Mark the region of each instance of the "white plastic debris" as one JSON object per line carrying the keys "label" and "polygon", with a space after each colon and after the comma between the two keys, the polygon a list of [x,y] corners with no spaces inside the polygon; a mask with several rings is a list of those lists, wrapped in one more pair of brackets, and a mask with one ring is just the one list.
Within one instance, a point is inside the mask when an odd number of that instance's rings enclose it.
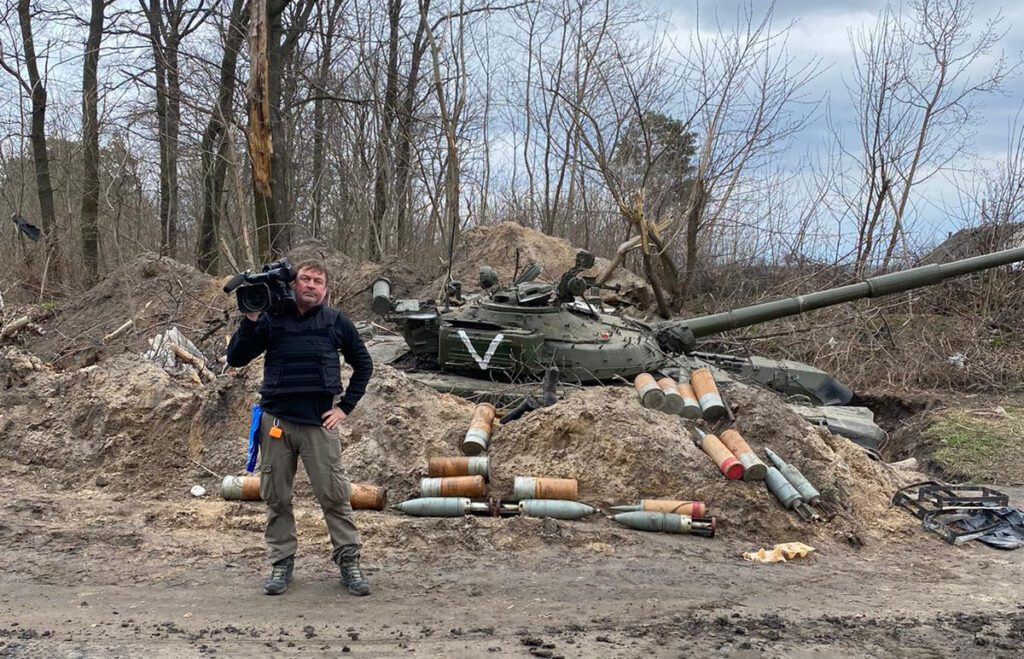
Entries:
{"label": "white plastic debris", "polygon": [[958,352],[951,356],[947,357],[947,362],[953,366],[958,369],[962,369],[965,367],[966,355]]}
{"label": "white plastic debris", "polygon": [[193,486],[190,490],[190,492],[193,496],[198,498],[206,495],[207,491],[202,485],[196,485]]}
{"label": "white plastic debris", "polygon": [[160,333],[148,340],[150,348],[143,353],[143,357],[152,361],[168,370],[175,370],[181,368],[180,361],[173,351],[172,346],[177,345],[198,358],[203,359],[203,353],[174,325],[166,331]]}

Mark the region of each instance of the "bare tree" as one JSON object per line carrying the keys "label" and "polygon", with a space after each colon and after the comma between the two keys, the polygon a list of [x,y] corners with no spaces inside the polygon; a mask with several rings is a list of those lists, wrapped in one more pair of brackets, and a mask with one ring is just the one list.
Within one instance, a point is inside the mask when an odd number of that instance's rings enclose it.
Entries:
{"label": "bare tree", "polygon": [[224,48],[220,67],[217,97],[202,138],[201,148],[203,187],[203,202],[196,246],[196,261],[199,268],[207,272],[218,271],[219,236],[225,201],[224,192],[228,160],[229,139],[228,126],[232,124],[232,100],[235,89],[237,60],[245,34],[247,15],[243,10],[245,0],[232,0],[229,17],[223,37]]}
{"label": "bare tree", "polygon": [[[395,211],[395,226],[397,237],[397,248],[399,252],[405,252],[412,241],[411,183],[413,175],[413,156],[414,126],[422,60],[427,48],[426,29],[427,23],[420,18],[410,47],[409,66],[401,96],[401,103],[396,107],[398,124],[395,139],[395,172],[394,195],[397,205]],[[429,15],[431,0],[418,0],[419,16]]]}
{"label": "bare tree", "polygon": [[[699,135],[695,166],[688,198],[682,212],[683,221],[674,228],[670,241],[682,233],[685,243],[685,272],[679,293],[684,299],[688,294],[698,270],[700,250],[710,241],[712,229],[728,215],[744,196],[757,193],[749,187],[751,173],[783,149],[791,137],[805,125],[817,104],[804,96],[807,85],[818,74],[818,63],[814,61],[797,63],[785,54],[788,26],[779,29],[774,26],[772,8],[759,17],[747,10],[732,28],[721,25],[706,38],[698,25],[687,55],[686,92],[683,96],[690,105],[688,126]],[[806,104],[802,113],[793,112],[798,101]]]}
{"label": "bare tree", "polygon": [[160,156],[160,197],[161,255],[176,255],[179,218],[178,176],[179,138],[181,111],[181,85],[179,63],[179,52],[183,39],[200,27],[211,11],[202,0],[194,7],[189,7],[186,0],[138,0],[147,19],[149,28],[148,37],[153,53]]}
{"label": "bare tree", "polygon": [[18,0],[17,11],[22,40],[24,66],[28,79],[21,72],[20,63],[8,61],[7,55],[0,51],[0,65],[16,78],[31,100],[31,120],[30,139],[32,147],[37,193],[46,245],[46,263],[44,267],[44,283],[47,271],[55,280],[60,276],[60,249],[57,233],[57,224],[46,135],[47,89],[40,75],[32,28],[32,13],[30,0]]}
{"label": "bare tree", "polygon": [[253,173],[259,258],[265,260],[282,254],[289,248],[291,220],[288,162],[290,158],[286,145],[287,128],[282,109],[282,87],[287,60],[293,55],[313,9],[317,3],[313,0],[296,0],[286,23],[284,15],[290,0],[251,0],[250,29],[251,66],[250,85],[250,152],[254,169]]}
{"label": "bare tree", "polygon": [[99,160],[98,75],[100,48],[103,35],[105,9],[110,0],[92,0],[88,34],[83,62],[82,91],[82,178],[81,225],[81,246],[83,261],[89,282],[94,283],[98,280],[99,246],[98,216],[100,195]]}
{"label": "bare tree", "polygon": [[989,55],[1003,34],[999,30],[1000,16],[987,23],[978,35],[972,37],[973,3],[969,0],[914,0],[910,5],[912,16],[903,17],[886,8],[873,28],[851,35],[856,62],[853,81],[847,86],[854,106],[858,111],[858,148],[843,150],[857,165],[859,177],[854,190],[843,195],[851,212],[858,217],[857,267],[862,273],[873,259],[880,256],[882,269],[888,269],[906,226],[914,188],[945,169],[954,158],[963,154],[980,97],[998,90],[1016,67],[998,57],[980,73],[977,64]]}

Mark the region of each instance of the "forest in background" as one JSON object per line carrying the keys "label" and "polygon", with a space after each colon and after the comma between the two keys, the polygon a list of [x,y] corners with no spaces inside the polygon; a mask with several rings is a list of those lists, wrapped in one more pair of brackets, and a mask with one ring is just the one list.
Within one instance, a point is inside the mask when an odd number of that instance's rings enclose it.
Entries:
{"label": "forest in background", "polygon": [[[707,272],[730,267],[793,266],[862,275],[904,266],[935,240],[915,226],[941,212],[951,228],[1014,224],[1020,206],[1024,125],[1009,123],[1005,159],[964,172],[979,107],[1018,73],[1018,60],[1000,51],[1008,25],[975,19],[971,1],[921,0],[881,9],[872,24],[849,27],[854,69],[843,73],[847,97],[823,99],[810,91],[826,63],[792,57],[787,48],[794,24],[776,20],[772,8],[752,4],[731,17],[706,12],[686,36],[652,5],[620,0],[323,0],[90,0],[11,0],[0,15],[0,202],[12,255],[0,268],[5,296],[35,301],[79,291],[143,251],[155,251],[217,275],[258,265],[311,238],[358,260],[402,259],[436,270],[461,230],[501,222],[518,222],[610,258],[619,253],[654,285],[662,315],[682,307],[707,284]],[[830,103],[856,108],[848,125],[833,124],[818,153],[796,153],[797,139],[812,121],[829,114]],[[940,175],[962,183],[959,208],[938,208],[922,189]],[[42,230],[39,242],[18,228],[18,219]]]}

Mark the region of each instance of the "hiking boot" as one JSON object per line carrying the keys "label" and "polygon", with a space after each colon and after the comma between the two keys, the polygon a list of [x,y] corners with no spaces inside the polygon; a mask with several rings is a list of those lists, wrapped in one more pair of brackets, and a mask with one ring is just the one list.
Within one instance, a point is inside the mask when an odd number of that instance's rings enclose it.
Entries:
{"label": "hiking boot", "polygon": [[369,595],[371,591],[370,585],[362,572],[359,563],[360,553],[357,545],[343,547],[337,559],[341,574],[341,582],[351,594],[359,596]]}
{"label": "hiking boot", "polygon": [[263,590],[266,595],[278,595],[284,593],[292,579],[294,564],[294,556],[290,556],[273,563],[271,572],[263,584]]}

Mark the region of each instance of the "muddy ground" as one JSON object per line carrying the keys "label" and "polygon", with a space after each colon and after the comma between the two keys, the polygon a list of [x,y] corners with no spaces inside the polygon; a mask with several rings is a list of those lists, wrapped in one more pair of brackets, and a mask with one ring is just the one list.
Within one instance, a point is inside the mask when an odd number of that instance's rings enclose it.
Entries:
{"label": "muddy ground", "polygon": [[[35,485],[31,469],[5,462],[0,483],[5,493],[0,531],[5,567],[0,577],[0,655],[16,657],[355,656],[532,656],[553,657],[698,656],[1019,656],[1024,630],[1024,604],[1018,587],[1024,577],[1024,553],[996,551],[975,543],[953,548],[920,531],[854,550],[830,545],[808,558],[775,565],[755,565],[739,559],[752,543],[724,534],[714,539],[624,532],[601,519],[579,522],[480,519],[428,520],[359,511],[373,596],[354,599],[340,588],[317,509],[306,499],[298,505],[300,546],[296,579],[286,595],[273,598],[260,594],[262,559],[260,506],[186,497],[156,501],[108,493],[90,486],[61,491]],[[777,539],[801,539],[794,531]]]}
{"label": "muddy ground", "polygon": [[[950,547],[888,502],[898,486],[928,477],[872,460],[851,442],[808,425],[771,393],[736,383],[724,386],[738,428],[757,451],[769,446],[817,483],[835,516],[807,523],[781,508],[762,485],[727,481],[693,442],[694,428],[678,418],[641,408],[629,387],[563,388],[557,403],[494,430],[488,496],[508,497],[517,474],[577,478],[581,499],[601,508],[649,496],[705,500],[719,524],[716,538],[649,534],[622,528],[599,516],[575,522],[521,518],[418,519],[391,512],[357,512],[373,596],[352,598],[339,585],[322,520],[301,469],[295,493],[300,545],[296,580],[283,597],[264,597],[263,507],[259,502],[228,502],[218,496],[222,475],[242,473],[249,408],[262,378],[259,360],[244,369],[225,369],[219,359],[238,316],[218,281],[177,262],[143,254],[93,288],[62,304],[3,313],[4,328],[23,312],[33,323],[0,343],[0,657],[350,656],[500,656],[583,657],[680,656],[1017,656],[1024,637],[1024,552],[1001,552],[976,543]],[[436,393],[388,365],[378,364],[366,397],[340,431],[344,460],[352,480],[387,487],[391,503],[415,496],[429,456],[456,455],[474,404],[457,396]],[[542,263],[544,281],[555,281],[575,258],[570,244],[504,224],[468,233],[453,274],[468,283],[486,261],[507,281],[530,260]],[[444,281],[443,273],[416,272],[400,262],[362,265],[311,244],[291,256],[323,258],[335,273],[330,294],[354,317],[381,321],[367,312],[371,280],[385,274],[397,295],[431,296]],[[887,460],[914,456],[927,470],[936,445],[922,435],[928,412],[951,399],[940,391],[920,395],[883,387],[859,393],[890,433],[882,447]],[[182,363],[160,366],[141,356],[154,335],[174,327],[194,341],[211,374]],[[792,540],[815,546],[812,556],[774,566],[742,561],[741,553]],[[1023,406],[1011,396],[971,403],[984,413],[996,403],[1013,413]],[[643,298],[642,282],[623,270],[622,287]],[[1015,503],[1024,504],[1024,489],[1010,487]],[[995,486],[1018,484],[1017,470],[1006,479]],[[195,484],[208,490],[201,498],[189,494]]]}

